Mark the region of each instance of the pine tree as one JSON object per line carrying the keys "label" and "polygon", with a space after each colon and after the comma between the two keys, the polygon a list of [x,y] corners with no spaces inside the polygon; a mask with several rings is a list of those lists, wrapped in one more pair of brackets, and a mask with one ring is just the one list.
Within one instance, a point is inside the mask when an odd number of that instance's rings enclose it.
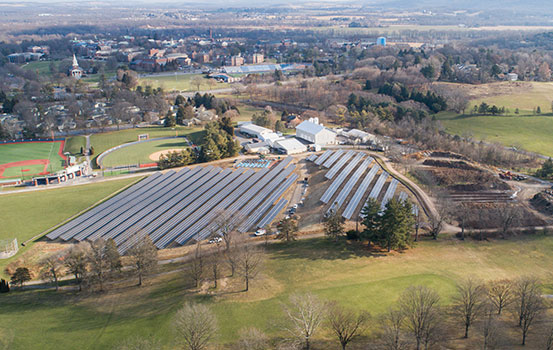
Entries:
{"label": "pine tree", "polygon": [[370,242],[375,242],[379,240],[381,222],[379,213],[380,211],[380,205],[376,199],[370,198],[369,199],[363,208],[361,214],[363,218],[362,225],[365,226],[364,230],[360,233],[360,237],[362,240],[366,240]]}

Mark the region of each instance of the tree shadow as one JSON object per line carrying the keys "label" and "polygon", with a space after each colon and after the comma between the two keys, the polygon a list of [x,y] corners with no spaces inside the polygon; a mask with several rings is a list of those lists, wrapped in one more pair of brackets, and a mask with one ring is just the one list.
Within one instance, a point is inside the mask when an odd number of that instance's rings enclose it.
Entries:
{"label": "tree shadow", "polygon": [[371,248],[359,242],[348,241],[344,236],[336,241],[323,238],[316,238],[301,240],[293,242],[283,242],[269,245],[268,251],[273,255],[275,259],[298,259],[321,260],[346,260],[357,257],[383,257],[388,254],[376,248]]}

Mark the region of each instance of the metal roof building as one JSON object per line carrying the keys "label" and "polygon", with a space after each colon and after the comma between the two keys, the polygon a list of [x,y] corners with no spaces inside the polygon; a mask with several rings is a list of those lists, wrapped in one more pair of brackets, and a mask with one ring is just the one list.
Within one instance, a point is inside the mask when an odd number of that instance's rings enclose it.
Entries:
{"label": "metal roof building", "polygon": [[336,134],[332,131],[319,124],[317,120],[311,119],[299,124],[296,128],[296,137],[297,137],[317,145],[323,146],[336,143]]}

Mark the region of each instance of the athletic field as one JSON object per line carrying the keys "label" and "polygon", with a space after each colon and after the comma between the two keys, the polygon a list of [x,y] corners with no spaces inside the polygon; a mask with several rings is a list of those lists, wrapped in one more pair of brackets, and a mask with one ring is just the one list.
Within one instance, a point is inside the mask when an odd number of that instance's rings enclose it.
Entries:
{"label": "athletic field", "polygon": [[65,157],[63,154],[64,141],[57,141],[53,142],[47,141],[38,141],[36,142],[13,143],[7,144],[0,144],[0,179],[25,177],[45,174],[55,172],[64,168]]}

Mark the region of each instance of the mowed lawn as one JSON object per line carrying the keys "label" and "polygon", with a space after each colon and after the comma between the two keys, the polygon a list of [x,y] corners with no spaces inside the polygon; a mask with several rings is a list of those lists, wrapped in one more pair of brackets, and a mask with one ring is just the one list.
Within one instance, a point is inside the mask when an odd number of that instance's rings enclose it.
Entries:
{"label": "mowed lawn", "polygon": [[504,116],[486,116],[456,115],[448,113],[438,115],[438,117],[449,133],[462,136],[468,134],[478,139],[502,144],[506,146],[513,146],[527,150],[549,156],[553,156],[553,116],[541,115],[543,116],[516,116],[512,115]]}
{"label": "mowed lawn", "polygon": [[68,138],[67,137],[64,148],[64,152],[68,152],[72,154],[73,155],[82,153],[81,152],[81,147],[84,149],[86,146],[86,140],[85,136],[73,136]]}
{"label": "mowed lawn", "polygon": [[105,156],[102,162],[104,167],[111,167],[127,165],[142,164],[152,163],[156,162],[148,157],[153,153],[169,149],[182,149],[187,147],[188,145],[182,137],[177,139],[171,139],[157,140],[145,142],[119,149]]}
{"label": "mowed lawn", "polygon": [[[3,164],[27,160],[44,159],[48,159],[50,163],[47,168],[48,171],[53,172],[63,169],[64,165],[64,160],[59,154],[61,142],[40,142],[22,143],[0,144],[0,165]],[[42,172],[44,169],[44,165],[22,165],[24,166],[12,167],[5,170],[3,176],[6,177],[21,177],[21,170],[29,169],[30,171],[24,173],[31,175]]]}
{"label": "mowed lawn", "polygon": [[[15,339],[10,349],[42,348],[47,349],[83,348],[90,349],[110,349],[127,338],[142,337],[156,338],[163,344],[162,349],[176,349],[176,334],[171,330],[176,310],[188,300],[206,303],[216,314],[219,326],[218,342],[227,343],[235,340],[240,329],[247,326],[255,326],[274,336],[285,336],[282,327],[285,317],[282,311],[282,304],[287,302],[291,294],[309,291],[326,300],[336,300],[360,310],[369,310],[374,317],[383,312],[396,301],[403,290],[412,285],[425,285],[436,289],[442,297],[442,304],[448,304],[455,291],[455,284],[469,276],[487,280],[516,277],[526,273],[549,279],[553,265],[553,238],[540,235],[492,242],[480,242],[449,240],[420,242],[417,247],[403,253],[375,254],[343,242],[335,243],[321,238],[299,241],[288,244],[280,243],[269,245],[264,274],[254,281],[248,293],[241,292],[241,283],[232,288],[208,295],[198,296],[187,291],[190,281],[186,282],[182,271],[150,280],[145,287],[110,291],[104,294],[80,295],[69,292],[38,291],[7,294],[2,299],[2,312],[5,317],[0,318],[0,333],[9,334]],[[316,338],[328,338],[328,334],[321,332]]]}
{"label": "mowed lawn", "polygon": [[93,165],[97,156],[108,149],[126,143],[136,141],[138,140],[138,135],[144,134],[148,134],[150,139],[162,137],[185,135],[193,142],[197,143],[200,141],[203,134],[198,128],[182,127],[166,128],[162,126],[157,127],[136,128],[110,132],[95,134],[92,135],[90,141],[95,153],[92,161]]}
{"label": "mowed lawn", "polygon": [[[19,243],[23,242],[60,223],[129,184],[138,181],[138,177],[109,181],[99,183],[36,191],[0,195],[1,220],[0,231],[0,240],[17,238]],[[3,267],[12,260],[18,258],[25,249],[20,247],[20,252],[13,258],[5,260],[0,260],[0,274],[3,274]]]}
{"label": "mowed lawn", "polygon": [[[178,90],[178,91],[187,92],[223,89],[231,86],[227,83],[219,83],[212,79],[205,78],[204,74],[181,74],[179,75],[147,76],[139,79],[139,83],[142,85],[150,85],[155,88],[160,87],[167,91]],[[199,86],[196,81],[200,82]]]}

